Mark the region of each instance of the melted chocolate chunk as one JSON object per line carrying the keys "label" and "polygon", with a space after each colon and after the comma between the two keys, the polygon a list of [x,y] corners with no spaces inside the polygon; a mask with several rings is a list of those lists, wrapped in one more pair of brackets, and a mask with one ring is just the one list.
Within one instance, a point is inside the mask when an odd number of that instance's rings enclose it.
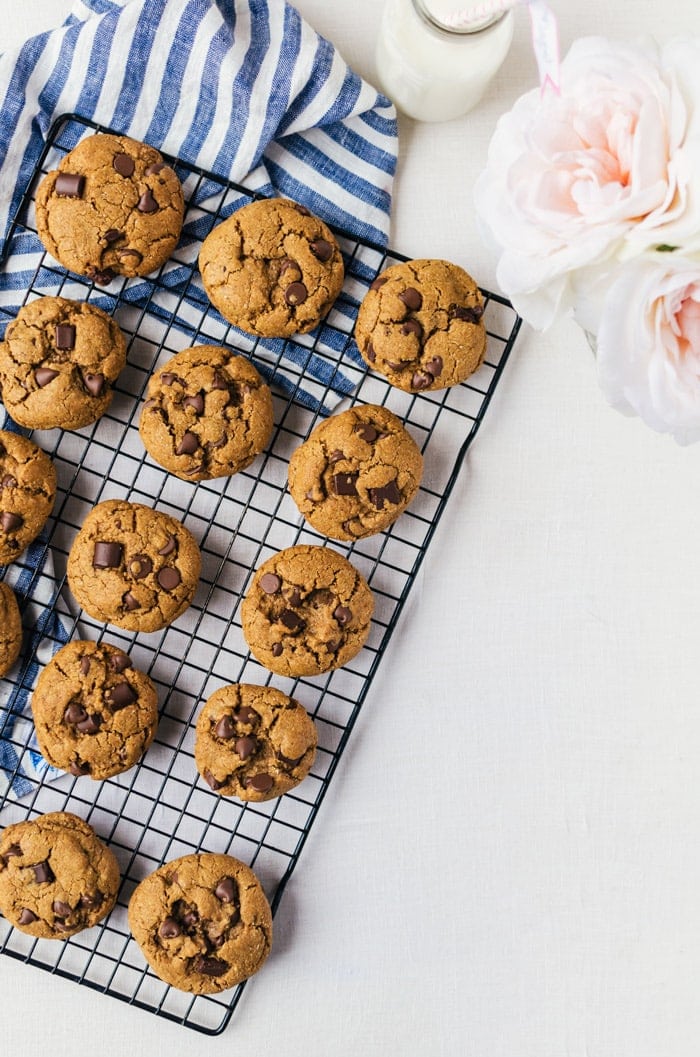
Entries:
{"label": "melted chocolate chunk", "polygon": [[427,372],[423,371],[416,371],[411,380],[411,386],[413,389],[420,390],[428,388],[434,381],[433,376]]}
{"label": "melted chocolate chunk", "polygon": [[207,976],[216,977],[223,975],[229,968],[228,964],[221,960],[213,957],[200,955],[195,958],[192,964],[194,972]]}
{"label": "melted chocolate chunk", "polygon": [[373,443],[378,439],[380,435],[378,430],[374,426],[369,423],[360,423],[355,428],[355,432],[367,443]]}
{"label": "melted chocolate chunk", "polygon": [[7,511],[3,511],[0,515],[0,527],[6,534],[10,534],[19,530],[24,525],[24,519],[21,515]]}
{"label": "melted chocolate chunk", "polygon": [[69,351],[74,349],[75,345],[76,330],[75,326],[68,324],[60,324],[55,327],[55,342],[57,349]]}
{"label": "melted chocolate chunk", "polygon": [[412,311],[418,311],[422,307],[423,299],[419,291],[412,287],[408,287],[403,292],[399,294],[399,299]]}
{"label": "melted chocolate chunk", "polygon": [[171,939],[180,936],[182,931],[179,924],[173,916],[168,916],[163,920],[157,934],[164,939]]}
{"label": "melted chocolate chunk", "polygon": [[5,474],[0,482],[0,487],[5,488],[13,488],[17,486],[17,480],[13,475],[9,474]]}
{"label": "melted chocolate chunk", "polygon": [[371,340],[368,340],[365,351],[366,358],[372,363],[376,362],[376,353],[373,346]]}
{"label": "melted chocolate chunk", "polygon": [[399,504],[401,500],[401,494],[396,483],[396,480],[392,480],[382,487],[368,489],[369,497],[374,506],[379,510],[384,509],[384,502],[387,501],[395,505]]}
{"label": "melted chocolate chunk", "polygon": [[192,396],[187,396],[183,401],[183,406],[192,408],[197,416],[202,415],[205,409],[204,393],[200,392]]}
{"label": "melted chocolate chunk", "polygon": [[206,768],[203,773],[204,778],[212,790],[217,791],[223,787],[227,783],[224,781],[220,781],[214,777],[212,773]]}
{"label": "melted chocolate chunk", "polygon": [[413,334],[419,339],[423,336],[423,328],[419,321],[415,319],[409,319],[401,326],[401,333],[404,335],[408,335]]}
{"label": "melted chocolate chunk", "polygon": [[343,474],[335,474],[332,479],[335,494],[341,496],[357,496],[357,492],[356,483],[359,476],[358,472]]}
{"label": "melted chocolate chunk", "polygon": [[140,264],[143,259],[143,255],[137,250],[132,248],[127,247],[119,250],[117,254],[119,260],[123,263],[135,268]]}
{"label": "melted chocolate chunk", "polygon": [[59,372],[47,367],[40,367],[34,371],[34,379],[38,387],[42,388],[49,384],[54,378],[58,377]]}
{"label": "melted chocolate chunk", "polygon": [[57,175],[54,187],[56,194],[61,197],[65,197],[78,198],[82,197],[85,181],[85,177],[81,174],[66,173],[62,172]]}
{"label": "melted chocolate chunk", "polygon": [[83,706],[76,702],[71,702],[64,711],[63,718],[66,723],[72,726],[75,726],[79,723],[84,722],[88,715]]}
{"label": "melted chocolate chunk", "polygon": [[104,237],[105,241],[109,244],[111,244],[117,241],[123,237],[123,233],[119,230],[114,228],[110,228],[105,232]]}
{"label": "melted chocolate chunk", "polygon": [[283,645],[279,642],[275,642],[277,643],[272,644],[271,649],[272,655],[275,657],[279,657],[283,652]]}
{"label": "melted chocolate chunk", "polygon": [[113,270],[109,268],[101,269],[95,265],[89,265],[86,269],[86,274],[95,284],[104,286],[109,285],[116,275]]}
{"label": "melted chocolate chunk", "polygon": [[121,564],[123,552],[123,548],[121,544],[114,542],[99,541],[95,544],[93,556],[93,568],[117,568]]}
{"label": "melted chocolate chunk", "polygon": [[91,665],[91,659],[87,656],[83,656],[80,660],[80,669],[82,674],[86,676],[89,672]]}
{"label": "melted chocolate chunk", "polygon": [[76,729],[81,733],[91,735],[95,734],[99,731],[102,721],[102,717],[98,714],[85,715],[87,716],[84,720],[75,724]]}
{"label": "melted chocolate chunk", "polygon": [[479,305],[471,306],[460,306],[455,304],[451,306],[448,311],[448,315],[450,319],[456,319],[475,324],[479,322],[483,315],[483,306]]}
{"label": "melted chocolate chunk", "polygon": [[151,165],[145,170],[145,175],[152,175],[160,173],[166,166],[164,162],[159,162]]}
{"label": "melted chocolate chunk", "polygon": [[55,880],[55,876],[48,862],[46,860],[33,866],[35,882],[39,883],[49,883]]}
{"label": "melted chocolate chunk", "polygon": [[268,792],[274,786],[274,779],[268,774],[264,773],[249,777],[246,781],[246,788],[250,788],[257,792],[262,793]]}
{"label": "melted chocolate chunk", "polygon": [[290,609],[285,609],[280,614],[278,619],[287,629],[293,632],[300,631],[305,625],[304,620],[296,613]]}
{"label": "melted chocolate chunk", "polygon": [[90,773],[90,765],[77,759],[70,762],[69,771],[74,777],[84,776]]}
{"label": "melted chocolate chunk", "polygon": [[259,721],[260,717],[258,713],[253,709],[246,706],[240,706],[234,710],[235,719],[239,723],[250,725],[254,725]]}
{"label": "melted chocolate chunk", "polygon": [[129,656],[124,652],[120,651],[111,655],[110,660],[110,667],[116,672],[120,674],[131,667],[131,662]]}
{"label": "melted chocolate chunk", "polygon": [[376,277],[370,285],[370,290],[377,290],[381,288],[389,280],[381,275]]}
{"label": "melted chocolate chunk", "polygon": [[63,919],[68,918],[72,912],[72,909],[70,905],[63,901],[55,900],[52,905],[52,909],[56,917]]}
{"label": "melted chocolate chunk", "polygon": [[125,609],[130,612],[140,608],[140,603],[131,592],[126,592],[122,598],[122,603]]}

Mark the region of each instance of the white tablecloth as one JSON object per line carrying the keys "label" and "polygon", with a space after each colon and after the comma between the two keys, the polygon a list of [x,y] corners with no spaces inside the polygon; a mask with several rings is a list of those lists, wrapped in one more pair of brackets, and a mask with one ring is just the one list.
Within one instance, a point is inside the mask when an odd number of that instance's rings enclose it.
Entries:
{"label": "white tablecloth", "polygon": [[[2,1053],[62,1057],[93,1049],[106,1057],[194,1053],[348,1057],[697,1057],[700,1028],[700,854],[696,826],[700,802],[697,656],[700,562],[699,447],[685,449],[608,409],[598,389],[591,352],[573,323],[562,323],[543,336],[525,329],[463,472],[276,918],[275,954],[247,990],[225,1035],[211,1040],[7,958],[0,958]],[[476,236],[471,191],[498,114],[536,81],[527,15],[520,10],[510,59],[482,105],[468,117],[438,126],[401,119],[401,157],[395,192],[393,247],[412,256],[442,256],[464,264],[486,288],[494,284],[494,255]],[[575,37],[597,31],[624,39],[651,32],[661,39],[698,29],[695,0],[570,4],[554,1],[564,50]],[[297,8],[369,81],[374,79],[373,42],[383,0],[298,0]],[[71,0],[22,0],[3,21],[3,48],[63,20]]]}

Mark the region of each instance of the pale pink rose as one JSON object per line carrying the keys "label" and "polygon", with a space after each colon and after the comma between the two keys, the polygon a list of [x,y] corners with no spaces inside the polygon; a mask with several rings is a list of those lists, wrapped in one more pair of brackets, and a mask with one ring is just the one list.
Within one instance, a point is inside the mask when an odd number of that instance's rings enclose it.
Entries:
{"label": "pale pink rose", "polygon": [[623,413],[639,415],[646,424],[658,431],[671,433],[679,443],[686,444],[700,440],[700,263],[670,252],[636,259],[621,266],[606,298],[597,335],[597,360],[600,386],[610,403]]}
{"label": "pale pink rose", "polygon": [[490,145],[487,166],[474,188],[477,214],[502,251],[497,268],[498,283],[527,321],[542,329],[575,304],[577,282],[603,272],[617,261],[665,244],[700,247],[700,138],[695,110],[700,103],[700,39],[672,43],[663,50],[590,37],[576,40],[561,65],[561,95],[547,90],[541,99],[539,88],[526,94],[500,119]]}

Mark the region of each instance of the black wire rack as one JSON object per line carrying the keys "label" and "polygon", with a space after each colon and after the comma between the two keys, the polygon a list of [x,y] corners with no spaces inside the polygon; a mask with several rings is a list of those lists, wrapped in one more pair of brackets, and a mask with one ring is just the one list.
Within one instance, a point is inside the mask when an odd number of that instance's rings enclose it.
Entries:
{"label": "black wire rack", "polygon": [[[116,907],[101,924],[62,942],[30,938],[0,917],[0,952],[206,1034],[219,1034],[228,1024],[245,985],[215,996],[193,996],[163,984],[149,969],[129,932],[126,910],[135,885],[165,861],[196,851],[228,852],[253,866],[275,911],[313,823],[450,494],[466,452],[486,412],[522,322],[508,301],[486,290],[487,360],[466,383],[446,390],[409,395],[367,370],[351,337],[357,308],[370,282],[384,267],[407,258],[335,230],[347,266],[344,289],[327,319],[313,334],[279,341],[258,341],[226,324],[205,298],[195,265],[202,238],[221,219],[257,193],[176,159],[168,158],[182,180],[187,206],[183,241],[160,273],[145,280],[116,279],[106,288],[66,272],[38,246],[29,271],[11,307],[0,304],[0,324],[14,317],[16,306],[48,293],[93,302],[113,313],[128,342],[128,358],[109,411],[97,424],[79,431],[35,431],[33,437],[57,464],[58,492],[54,513],[38,542],[12,568],[27,626],[31,595],[46,598],[38,628],[27,629],[24,655],[9,677],[9,700],[0,711],[0,740],[17,760],[13,777],[18,778],[26,760],[36,761],[31,722],[23,718],[39,668],[66,636],[108,641],[128,651],[135,665],[150,675],[159,691],[160,717],[156,738],[139,765],[103,783],[54,773],[18,780],[21,797],[6,792],[0,799],[2,825],[63,809],[84,817],[116,854],[123,878]],[[376,602],[367,645],[348,665],[324,676],[291,680],[272,675],[251,657],[241,631],[239,604],[256,567],[278,549],[298,543],[326,543],[300,516],[286,488],[288,459],[323,414],[362,402],[385,405],[402,419],[424,454],[424,482],[410,507],[388,531],[350,545],[330,541],[367,578]],[[137,430],[144,390],[151,372],[181,349],[201,343],[224,344],[251,358],[272,386],[276,426],[268,449],[246,470],[230,478],[191,484],[168,474],[146,456]],[[76,608],[65,583],[67,554],[83,519],[96,502],[117,497],[153,505],[181,519],[198,540],[202,554],[202,578],[191,608],[164,632],[141,635],[97,622]],[[276,800],[255,804],[221,797],[200,780],[194,764],[194,726],[201,703],[220,686],[240,681],[274,685],[302,702],[318,726],[319,746],[313,771],[295,790]],[[36,242],[33,196],[38,182],[85,134],[110,130],[70,114],[55,122],[12,225],[4,269]]]}

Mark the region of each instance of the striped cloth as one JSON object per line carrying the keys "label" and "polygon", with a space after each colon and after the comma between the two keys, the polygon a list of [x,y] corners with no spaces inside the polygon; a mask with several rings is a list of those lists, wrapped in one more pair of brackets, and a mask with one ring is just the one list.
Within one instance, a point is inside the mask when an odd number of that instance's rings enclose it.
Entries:
{"label": "striped cloth", "polygon": [[[28,276],[33,276],[43,249],[32,234],[21,230],[8,242],[10,227],[56,117],[72,113],[148,143],[185,162],[268,195],[284,195],[300,201],[331,225],[384,247],[388,240],[392,183],[397,154],[396,114],[391,103],[352,71],[329,42],[318,35],[285,0],[78,0],[65,26],[29,39],[17,53],[0,56],[0,253],[6,256],[0,276],[1,332],[25,298]],[[9,681],[0,680],[0,794],[23,795],[48,767],[34,748],[20,759],[3,733],[24,744],[29,691],[17,692]],[[51,598],[37,597],[10,566],[4,571],[9,582],[16,582],[27,635],[41,662],[42,614]],[[196,251],[202,232],[184,230],[182,243]],[[23,556],[28,564],[41,562],[45,549],[38,545]],[[173,294],[177,294],[178,269],[172,270]],[[328,367],[319,359],[319,384]],[[45,585],[46,577],[38,576],[31,582]],[[129,296],[138,302],[138,284]],[[51,633],[61,642],[60,626]],[[337,390],[347,391],[340,376]]]}

